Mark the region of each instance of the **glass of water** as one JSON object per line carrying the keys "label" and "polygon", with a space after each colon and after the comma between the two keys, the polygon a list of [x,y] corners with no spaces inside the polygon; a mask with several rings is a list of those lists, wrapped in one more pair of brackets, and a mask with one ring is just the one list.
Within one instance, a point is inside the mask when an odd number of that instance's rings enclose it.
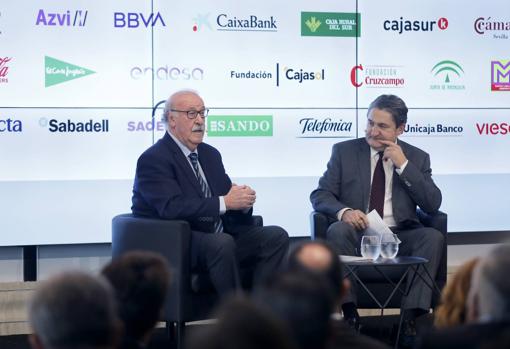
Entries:
{"label": "glass of water", "polygon": [[361,246],[361,255],[365,258],[371,259],[374,260],[378,258],[381,252],[381,240],[379,236],[370,236],[366,235],[362,237]]}
{"label": "glass of water", "polygon": [[398,252],[400,240],[398,238],[396,234],[390,233],[386,233],[382,235],[381,240],[381,256],[384,258],[390,259],[395,258]]}

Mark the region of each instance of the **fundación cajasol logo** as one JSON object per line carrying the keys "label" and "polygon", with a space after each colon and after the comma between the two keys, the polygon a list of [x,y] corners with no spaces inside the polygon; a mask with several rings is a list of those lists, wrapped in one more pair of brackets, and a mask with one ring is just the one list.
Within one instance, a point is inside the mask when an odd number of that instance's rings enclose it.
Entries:
{"label": "fundaci\u00f3n cajasol logo", "polygon": [[491,63],[491,91],[510,91],[510,60],[492,60]]}
{"label": "fundaci\u00f3n cajasol logo", "polygon": [[360,37],[360,13],[344,13],[322,12],[301,12],[301,36],[325,36],[327,37],[331,36],[338,37]]}
{"label": "fundaci\u00f3n cajasol logo", "polygon": [[464,71],[460,64],[452,60],[444,60],[439,62],[432,67],[431,72],[436,80],[436,82],[430,85],[430,90],[465,90],[465,85],[461,84],[459,80],[461,79],[462,75],[464,75]]}
{"label": "fundaci\u00f3n cajasol logo", "polygon": [[82,67],[69,63],[47,56],[45,56],[45,87],[51,86],[66,82],[72,80],[84,77],[88,75],[94,74],[95,72],[86,68]]}
{"label": "fundaci\u00f3n cajasol logo", "polygon": [[273,115],[211,115],[207,117],[207,135],[210,137],[271,137],[273,134]]}

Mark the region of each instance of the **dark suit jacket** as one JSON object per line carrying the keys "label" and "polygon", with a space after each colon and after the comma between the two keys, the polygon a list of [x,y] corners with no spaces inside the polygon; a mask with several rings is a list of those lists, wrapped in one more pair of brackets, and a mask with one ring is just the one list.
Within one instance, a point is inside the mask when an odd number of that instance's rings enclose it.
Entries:
{"label": "dark suit jacket", "polygon": [[[192,167],[181,150],[169,134],[165,134],[161,139],[143,153],[138,159],[132,199],[132,211],[134,215],[165,219],[179,219],[189,221],[192,230],[207,232],[212,232],[214,228],[214,221],[219,215],[219,197],[227,194],[231,187],[232,183],[225,171],[219,151],[210,145],[201,142],[198,147],[199,160],[213,197],[205,198]],[[222,216],[225,232],[235,225],[250,225],[252,209],[247,213],[229,210]]]}
{"label": "dark suit jacket", "polygon": [[[505,321],[488,323],[465,325],[437,331],[424,335],[417,341],[416,349],[457,349],[486,348],[508,348],[508,332],[510,329],[510,321],[506,320]],[[507,343],[500,343],[505,341]]]}
{"label": "dark suit jacket", "polygon": [[[364,137],[356,139],[338,143],[333,146],[331,158],[328,163],[326,173],[320,178],[318,188],[311,193],[310,199],[315,210],[336,218],[337,212],[347,207],[365,212],[368,208],[371,183],[370,156],[370,148]],[[441,192],[434,183],[431,177],[430,159],[427,153],[398,139],[398,143],[409,161],[401,175],[394,173],[393,178],[392,199],[394,219],[399,227],[413,226],[419,223],[416,213],[416,205],[429,214],[438,210],[442,199]]]}

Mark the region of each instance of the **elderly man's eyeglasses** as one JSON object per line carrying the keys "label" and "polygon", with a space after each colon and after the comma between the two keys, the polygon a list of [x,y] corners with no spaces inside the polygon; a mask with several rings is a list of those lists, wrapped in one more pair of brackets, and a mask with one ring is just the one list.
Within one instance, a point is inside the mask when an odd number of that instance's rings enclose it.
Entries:
{"label": "elderly man's eyeglasses", "polygon": [[171,111],[176,112],[186,113],[187,117],[190,119],[194,119],[199,115],[204,118],[207,117],[209,111],[210,110],[206,108],[199,111],[195,110],[181,110],[171,109]]}

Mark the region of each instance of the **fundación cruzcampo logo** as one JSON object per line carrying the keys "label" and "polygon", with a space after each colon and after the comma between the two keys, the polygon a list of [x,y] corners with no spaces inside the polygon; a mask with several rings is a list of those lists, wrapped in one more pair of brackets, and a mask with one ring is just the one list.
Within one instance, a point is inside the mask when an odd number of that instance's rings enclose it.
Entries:
{"label": "fundaci\u00f3n cruzcampo logo", "polygon": [[328,36],[341,37],[360,37],[360,13],[343,13],[321,12],[301,12],[301,36],[323,36],[330,37]]}
{"label": "fundaci\u00f3n cruzcampo logo", "polygon": [[431,68],[431,73],[438,79],[440,79],[441,83],[432,84],[430,87],[431,90],[465,90],[465,85],[457,83],[457,80],[464,74],[464,70],[457,62],[450,60],[444,60],[439,62]]}
{"label": "fundaci\u00f3n cruzcampo logo", "polygon": [[491,63],[491,91],[510,91],[510,60],[492,60]]}
{"label": "fundaci\u00f3n cruzcampo logo", "polygon": [[47,56],[45,56],[45,87],[47,87],[55,85],[96,73],[94,71],[75,65]]}
{"label": "fundaci\u00f3n cruzcampo logo", "polygon": [[273,115],[211,115],[207,117],[207,135],[210,137],[271,137],[273,134]]}

